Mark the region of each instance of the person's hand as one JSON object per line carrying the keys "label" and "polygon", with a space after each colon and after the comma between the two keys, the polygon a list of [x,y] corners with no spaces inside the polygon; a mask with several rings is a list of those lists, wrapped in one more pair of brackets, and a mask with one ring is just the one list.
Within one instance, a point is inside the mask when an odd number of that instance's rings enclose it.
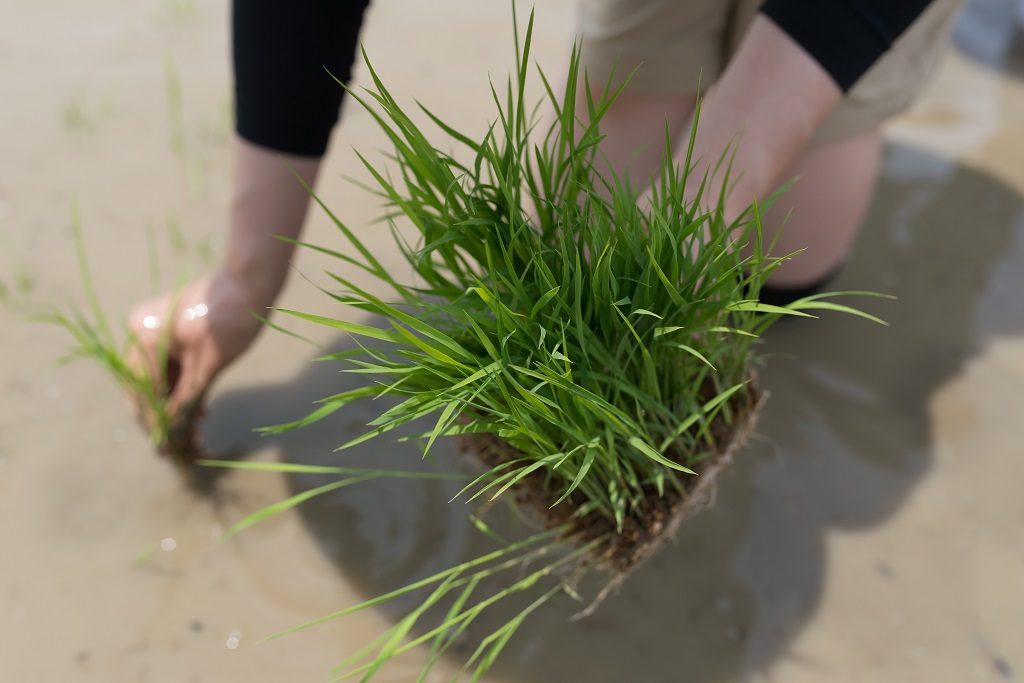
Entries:
{"label": "person's hand", "polygon": [[[173,421],[191,421],[201,407],[203,398],[214,379],[249,347],[260,331],[262,324],[253,314],[265,315],[267,303],[256,300],[252,292],[225,270],[220,271],[189,283],[182,291],[139,303],[130,314],[129,326],[137,341],[130,360],[165,380],[168,397],[168,412]],[[168,343],[166,368],[156,367],[161,343]]]}

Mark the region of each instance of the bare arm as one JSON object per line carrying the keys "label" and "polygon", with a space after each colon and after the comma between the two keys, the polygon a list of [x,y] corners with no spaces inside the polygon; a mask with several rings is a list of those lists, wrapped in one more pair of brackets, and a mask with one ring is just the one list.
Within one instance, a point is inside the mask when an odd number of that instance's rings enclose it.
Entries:
{"label": "bare arm", "polygon": [[311,188],[314,184],[321,164],[320,158],[289,155],[258,146],[236,136],[234,147],[234,180],[229,217],[229,224],[223,269],[250,292],[254,305],[264,308],[273,304],[286,281],[293,245],[277,239],[278,235],[293,239],[299,238],[310,200],[299,179]]}
{"label": "bare arm", "polygon": [[[275,302],[287,278],[293,246],[274,237],[279,235],[295,239],[300,234],[310,199],[300,180],[313,186],[344,94],[331,75],[347,82],[367,0],[276,2],[272,0],[234,0],[232,7],[232,41],[236,107],[235,164],[224,261],[216,271],[187,285],[177,296],[169,295],[137,305],[129,321],[139,340],[135,354],[155,375],[167,378],[171,411],[189,419],[198,409],[211,382],[252,344],[262,326],[253,314],[264,314]],[[156,367],[158,339],[170,327],[170,346],[167,367]]]}
{"label": "bare arm", "polygon": [[[234,142],[235,168],[224,261],[214,272],[188,284],[181,292],[140,303],[133,311],[129,322],[140,343],[136,354],[148,360],[153,371],[168,378],[171,410],[188,420],[201,406],[203,396],[213,380],[251,345],[263,326],[254,314],[265,316],[286,282],[293,245],[275,238],[279,235],[296,239],[300,234],[310,199],[299,178],[312,187],[320,165],[320,158],[288,155],[254,145],[238,137]],[[154,368],[159,338],[168,324],[171,328],[168,368]]]}

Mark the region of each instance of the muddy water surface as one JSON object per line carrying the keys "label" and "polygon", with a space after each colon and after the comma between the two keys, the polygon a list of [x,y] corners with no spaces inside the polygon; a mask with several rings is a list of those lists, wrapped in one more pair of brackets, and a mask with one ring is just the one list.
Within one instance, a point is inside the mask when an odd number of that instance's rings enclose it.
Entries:
{"label": "muddy water surface", "polygon": [[[960,36],[971,52],[951,56],[925,100],[892,126],[878,201],[839,288],[879,288],[900,298],[868,307],[893,322],[888,330],[841,317],[781,326],[767,339],[764,383],[772,394],[757,440],[723,479],[717,506],[686,525],[677,543],[641,570],[590,620],[569,624],[577,605],[561,601],[532,619],[488,680],[507,683],[583,681],[1003,681],[1024,678],[1024,425],[1024,132],[1024,90],[1011,41],[1001,52],[984,43],[987,5],[981,2]],[[0,276],[11,291],[0,333],[0,681],[321,681],[336,662],[394,621],[394,611],[373,611],[271,643],[258,643],[266,635],[446,566],[482,547],[444,483],[386,482],[345,490],[222,542],[222,531],[247,513],[320,480],[251,473],[208,475],[202,493],[188,492],[152,454],[108,380],[90,366],[53,367],[67,340],[58,331],[23,324],[21,305],[79,296],[68,225],[70,196],[80,204],[99,289],[111,311],[122,311],[151,288],[145,234],[149,225],[162,246],[162,281],[218,251],[227,189],[227,69],[224,7],[185,2],[0,2],[4,15],[20,19],[0,25],[0,76],[7,102],[0,110]],[[505,3],[460,2],[446,15],[409,1],[381,0],[372,11],[365,39],[396,92],[416,94],[468,129],[489,117],[480,78],[508,70]],[[332,463],[331,448],[361,431],[373,407],[354,409],[302,432],[275,439],[256,438],[250,428],[298,416],[310,401],[345,387],[344,379],[309,362],[314,352],[281,335],[269,335],[222,380],[212,402],[205,440],[217,454]],[[391,237],[371,222],[375,202],[338,178],[356,168],[349,147],[374,150],[384,145],[366,117],[352,108],[338,132],[321,187],[328,201],[384,250]],[[541,59],[558,65],[572,29],[571,2],[545,3],[538,43]],[[416,451],[384,442],[345,457],[356,463],[409,468]],[[284,296],[290,307],[323,311],[319,295],[297,277]],[[423,653],[415,653],[380,680],[411,681]],[[338,244],[326,220],[316,217],[308,234],[316,243]],[[303,253],[297,267],[313,276],[330,263]],[[316,340],[335,349],[346,341],[323,336]],[[187,247],[175,250],[177,224]]]}

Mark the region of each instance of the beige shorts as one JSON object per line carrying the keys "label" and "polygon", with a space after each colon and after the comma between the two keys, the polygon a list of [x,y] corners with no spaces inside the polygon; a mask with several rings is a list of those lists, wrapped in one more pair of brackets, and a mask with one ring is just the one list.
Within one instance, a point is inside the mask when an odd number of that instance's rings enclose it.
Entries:
{"label": "beige shorts", "polygon": [[[592,83],[604,83],[612,73],[626,75],[637,69],[626,92],[669,94],[695,91],[711,86],[720,76],[758,10],[763,0],[581,0],[580,19],[584,65]],[[936,0],[852,88],[841,103],[822,124],[812,138],[817,141],[837,140],[867,132],[910,106],[934,72],[950,39],[952,24],[964,0]]]}

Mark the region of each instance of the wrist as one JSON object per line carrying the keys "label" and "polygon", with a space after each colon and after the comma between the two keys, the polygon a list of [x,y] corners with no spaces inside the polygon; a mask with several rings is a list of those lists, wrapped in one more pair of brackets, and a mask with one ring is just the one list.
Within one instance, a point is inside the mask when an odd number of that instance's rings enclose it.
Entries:
{"label": "wrist", "polygon": [[276,259],[261,258],[257,256],[250,258],[228,258],[220,267],[220,275],[226,277],[241,290],[254,308],[263,309],[273,305],[277,299],[287,280],[288,260],[281,262]]}
{"label": "wrist", "polygon": [[293,244],[278,237],[298,239],[309,201],[309,195],[306,188],[315,182],[320,160],[294,157],[255,146],[239,139],[236,145],[236,167],[225,259],[222,270],[243,289],[254,305],[263,308],[273,304],[286,282]]}

